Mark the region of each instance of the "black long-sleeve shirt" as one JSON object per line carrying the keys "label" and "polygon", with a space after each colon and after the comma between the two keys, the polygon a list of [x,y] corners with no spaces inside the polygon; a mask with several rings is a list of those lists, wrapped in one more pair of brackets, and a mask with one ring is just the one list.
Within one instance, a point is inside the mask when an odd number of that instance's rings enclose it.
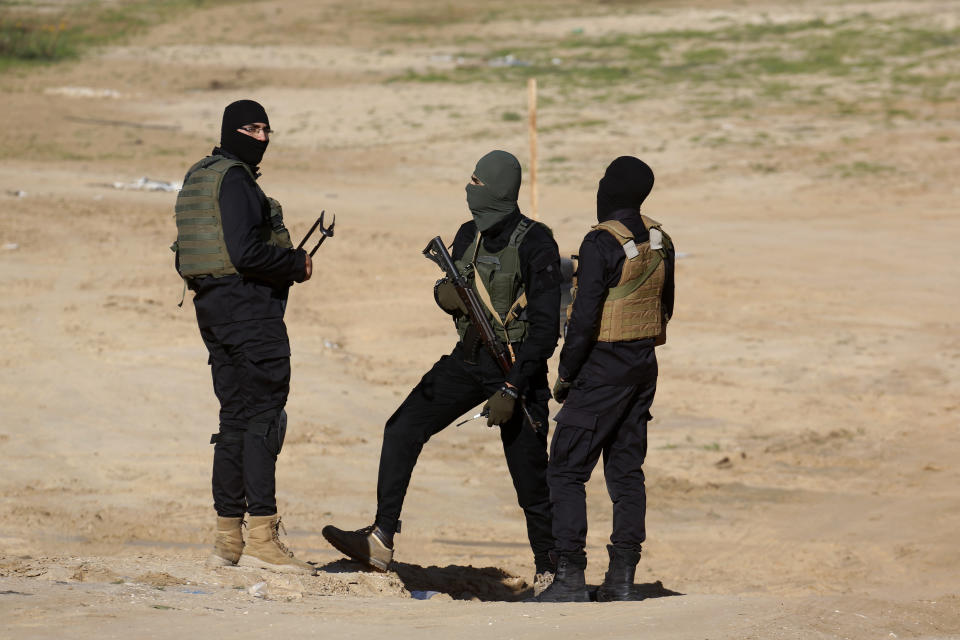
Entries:
{"label": "black long-sleeve shirt", "polygon": [[[559,338],[560,273],[559,252],[557,245],[550,233],[542,225],[534,225],[526,234],[518,249],[521,275],[527,297],[526,318],[529,323],[527,335],[522,343],[515,348],[516,362],[505,380],[523,392],[534,375],[545,367],[546,360],[552,356]],[[498,252],[504,248],[520,219],[519,211],[498,226],[484,234],[484,248],[491,252]],[[452,258],[459,260],[472,243],[477,231],[475,223],[471,219],[460,227],[455,237],[452,249]]]}
{"label": "black long-sleeve shirt", "polygon": [[[626,253],[613,235],[597,228],[586,234],[580,248],[577,276],[578,288],[560,356],[558,374],[565,380],[580,380],[601,384],[624,385],[639,384],[656,375],[657,369],[653,338],[621,342],[597,342],[596,338],[608,289],[619,285]],[[649,234],[636,210],[628,209],[614,212],[602,220],[619,220],[631,231],[637,244],[648,241]],[[664,262],[666,271],[661,301],[667,317],[672,316],[674,301],[674,251],[670,249]]]}
{"label": "black long-sleeve shirt", "polygon": [[[262,228],[269,221],[270,207],[265,195],[243,167],[232,167],[225,173],[221,186],[219,201],[224,239],[229,256],[238,273],[217,278],[207,276],[190,279],[189,286],[195,293],[194,302],[199,325],[203,327],[238,321],[282,317],[290,284],[294,281],[302,281],[305,275],[305,252],[270,245],[262,240]],[[217,148],[212,153],[232,159],[238,158],[224,150]]]}

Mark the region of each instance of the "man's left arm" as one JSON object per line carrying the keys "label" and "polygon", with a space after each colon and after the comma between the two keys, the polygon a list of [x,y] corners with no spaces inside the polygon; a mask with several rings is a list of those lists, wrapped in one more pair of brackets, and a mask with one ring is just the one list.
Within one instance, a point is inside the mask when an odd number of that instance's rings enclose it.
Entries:
{"label": "man's left arm", "polygon": [[306,251],[287,249],[267,244],[262,238],[263,212],[257,189],[241,169],[233,166],[224,177],[220,197],[221,218],[225,244],[232,263],[240,274],[278,283],[300,282],[306,279]]}
{"label": "man's left arm", "polygon": [[506,381],[517,388],[521,393],[526,390],[529,380],[553,353],[557,345],[559,337],[559,312],[562,280],[558,247],[552,237],[543,229],[535,229],[530,232],[520,247],[521,275],[523,279],[527,298],[526,314],[528,323],[527,336],[516,352],[516,361]]}

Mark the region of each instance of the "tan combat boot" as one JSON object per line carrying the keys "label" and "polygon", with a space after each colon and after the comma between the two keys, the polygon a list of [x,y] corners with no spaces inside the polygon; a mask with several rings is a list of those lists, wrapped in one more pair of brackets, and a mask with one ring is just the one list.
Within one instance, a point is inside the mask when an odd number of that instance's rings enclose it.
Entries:
{"label": "tan combat boot", "polygon": [[281,519],[277,514],[272,516],[250,516],[248,520],[248,539],[245,551],[238,563],[239,566],[267,569],[283,573],[293,573],[314,574],[316,570],[313,566],[294,557],[293,552],[288,549],[280,539]]}
{"label": "tan combat boot", "polygon": [[221,517],[217,516],[217,530],[213,553],[206,559],[206,566],[211,568],[236,565],[242,554],[244,545],[241,528],[243,523],[242,517]]}

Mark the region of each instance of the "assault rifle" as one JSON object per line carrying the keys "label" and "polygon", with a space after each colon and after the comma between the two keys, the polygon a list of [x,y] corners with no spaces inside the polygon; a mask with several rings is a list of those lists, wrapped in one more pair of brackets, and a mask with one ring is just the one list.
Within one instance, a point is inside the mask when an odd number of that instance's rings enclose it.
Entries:
{"label": "assault rifle", "polygon": [[[466,307],[469,320],[477,330],[483,343],[505,376],[510,372],[513,362],[506,345],[498,338],[485,313],[483,304],[465,276],[459,272],[446,247],[438,235],[427,246],[423,251],[423,255],[438,265],[453,285]],[[539,433],[542,426],[531,417],[522,397],[518,397],[518,404],[526,421],[535,432]]]}

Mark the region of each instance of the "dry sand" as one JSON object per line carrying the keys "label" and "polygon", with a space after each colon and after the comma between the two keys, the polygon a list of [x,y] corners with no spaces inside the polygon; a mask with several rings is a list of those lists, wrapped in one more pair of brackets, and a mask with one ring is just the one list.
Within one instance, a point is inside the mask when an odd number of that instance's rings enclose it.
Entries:
{"label": "dry sand", "polygon": [[[419,251],[437,233],[449,239],[466,214],[463,186],[476,159],[491,148],[508,148],[529,164],[525,124],[501,114],[525,112],[524,85],[383,82],[402,71],[453,70],[458,52],[478,50],[487,36],[523,40],[571,31],[641,33],[777,20],[931,16],[954,29],[960,15],[956,2],[716,2],[707,11],[688,1],[584,6],[560,1],[551,20],[537,1],[516,19],[417,26],[370,17],[416,4],[374,2],[266,2],[192,12],[129,42],[91,52],[79,61],[0,76],[0,118],[6,126],[0,176],[0,638],[174,638],[269,632],[295,637],[632,638],[960,638],[960,432],[960,356],[957,102],[901,96],[913,117],[830,114],[809,103],[763,105],[708,118],[670,91],[631,101],[601,100],[542,84],[540,218],[553,228],[563,253],[573,253],[591,221],[596,181],[613,156],[635,153],[653,165],[659,180],[645,210],[664,223],[679,247],[677,308],[668,344],[659,350],[661,378],[650,431],[648,539],[637,575],[649,599],[634,604],[524,605],[534,567],[497,437],[478,421],[443,432],[425,447],[407,498],[393,573],[367,574],[332,550],[318,533],[324,524],[363,527],[373,518],[381,426],[418,377],[456,340],[446,317],[432,305],[431,286],[438,273]],[[264,160],[262,186],[282,202],[292,234],[299,238],[322,208],[337,214],[337,234],[318,254],[313,280],[292,290],[287,319],[294,353],[289,435],[278,465],[279,503],[294,551],[322,567],[318,577],[285,577],[251,570],[202,568],[214,525],[208,485],[217,407],[189,299],[179,310],[180,283],[172,268],[173,194],[113,189],[142,176],[173,181],[213,146],[223,105],[242,96],[263,101],[278,132]],[[611,510],[599,469],[589,486],[588,583],[602,581]],[[865,89],[834,78],[827,93],[867,101]],[[830,167],[892,167],[844,174]],[[434,3],[436,11],[468,11],[459,4]],[[410,594],[430,590],[442,593],[424,602]]]}

